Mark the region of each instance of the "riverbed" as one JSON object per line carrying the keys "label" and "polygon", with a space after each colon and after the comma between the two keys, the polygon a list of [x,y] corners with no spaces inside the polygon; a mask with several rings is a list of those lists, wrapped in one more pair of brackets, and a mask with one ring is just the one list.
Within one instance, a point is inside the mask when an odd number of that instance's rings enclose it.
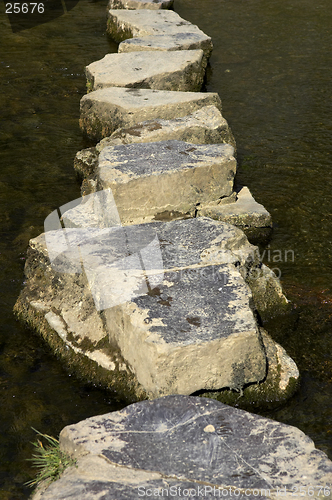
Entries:
{"label": "riverbed", "polygon": [[[318,447],[332,456],[332,313],[331,214],[332,210],[331,141],[332,120],[330,94],[331,68],[331,9],[328,1],[287,0],[283,2],[256,0],[176,0],[175,9],[182,17],[196,24],[213,39],[214,45],[205,89],[219,93],[222,100],[224,117],[228,120],[237,141],[239,167],[236,183],[248,186],[257,200],[271,212],[274,223],[273,236],[260,250],[265,262],[279,274],[285,291],[293,306],[290,314],[266,324],[266,328],[297,362],[302,375],[300,390],[286,406],[263,414],[300,428],[313,439]],[[123,405],[116,395],[82,383],[66,371],[39,338],[15,320],[11,311],[24,281],[23,268],[28,240],[42,232],[45,217],[57,207],[80,196],[79,184],[72,169],[75,152],[87,146],[78,127],[79,101],[85,90],[84,66],[110,52],[117,52],[117,47],[105,34],[105,2],[81,1],[66,15],[44,25],[13,34],[4,13],[4,4],[0,3],[0,157],[1,161],[0,182],[0,271],[1,275],[0,382],[1,413],[0,432],[0,500],[18,500],[28,498],[30,491],[23,483],[31,478],[33,472],[29,461],[35,436],[31,428],[56,436],[64,426],[90,416],[120,409]]]}

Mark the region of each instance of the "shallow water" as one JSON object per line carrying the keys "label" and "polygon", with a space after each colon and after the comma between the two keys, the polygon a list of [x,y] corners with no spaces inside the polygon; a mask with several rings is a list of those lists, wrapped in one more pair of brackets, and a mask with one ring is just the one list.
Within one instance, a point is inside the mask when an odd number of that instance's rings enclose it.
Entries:
{"label": "shallow water", "polygon": [[[175,10],[211,36],[215,45],[206,90],[218,92],[223,102],[223,113],[231,126],[237,141],[239,162],[238,183],[249,186],[256,199],[271,212],[275,225],[272,238],[263,259],[280,274],[284,288],[294,305],[292,314],[267,324],[267,328],[297,362],[302,374],[301,389],[286,406],[268,414],[273,418],[297,426],[314,439],[317,446],[332,455],[332,340],[331,241],[332,181],[329,175],[331,164],[331,103],[328,99],[331,73],[331,9],[328,1],[286,0],[282,2],[257,0],[177,0]],[[79,100],[85,92],[84,66],[118,49],[105,35],[105,2],[90,3],[83,0],[68,14],[51,22],[13,35],[4,14],[4,5],[0,2],[0,165],[0,271],[1,275],[0,376],[1,419],[0,426],[0,499],[20,500],[28,497],[30,490],[22,484],[31,478],[32,470],[26,459],[31,456],[34,437],[31,427],[56,436],[65,425],[121,407],[114,395],[82,384],[67,373],[38,337],[15,321],[12,308],[22,286],[25,254],[29,238],[42,233],[44,219],[55,208],[80,196],[72,165],[74,154],[85,146],[78,126]]]}

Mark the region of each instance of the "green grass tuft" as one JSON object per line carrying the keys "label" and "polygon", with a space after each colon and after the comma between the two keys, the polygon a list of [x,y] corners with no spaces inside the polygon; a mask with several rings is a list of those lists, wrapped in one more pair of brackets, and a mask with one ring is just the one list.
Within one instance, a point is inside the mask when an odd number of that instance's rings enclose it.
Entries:
{"label": "green grass tuft", "polygon": [[39,469],[36,478],[24,484],[32,487],[37,486],[44,482],[49,483],[57,480],[67,467],[72,466],[76,464],[76,460],[70,457],[60,449],[59,441],[53,437],[42,433],[33,428],[32,428],[40,437],[46,441],[45,446],[40,438],[33,444],[35,451],[32,458],[28,460],[33,462],[35,468]]}

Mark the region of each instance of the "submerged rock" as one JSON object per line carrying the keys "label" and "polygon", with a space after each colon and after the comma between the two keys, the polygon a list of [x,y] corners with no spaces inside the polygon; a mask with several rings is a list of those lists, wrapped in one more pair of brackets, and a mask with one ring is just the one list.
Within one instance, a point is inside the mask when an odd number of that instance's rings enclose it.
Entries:
{"label": "submerged rock", "polygon": [[121,500],[136,499],[142,497],[172,497],[223,498],[234,497],[244,499],[264,498],[276,500],[281,497],[290,500],[301,493],[301,498],[328,498],[331,494],[332,463],[324,453],[316,449],[312,440],[297,428],[239,410],[210,399],[175,395],[131,405],[120,411],[93,417],[64,428],[60,435],[60,445],[62,450],[78,460],[77,467],[68,468],[61,478],[34,496],[34,500],[91,500],[103,498]]}

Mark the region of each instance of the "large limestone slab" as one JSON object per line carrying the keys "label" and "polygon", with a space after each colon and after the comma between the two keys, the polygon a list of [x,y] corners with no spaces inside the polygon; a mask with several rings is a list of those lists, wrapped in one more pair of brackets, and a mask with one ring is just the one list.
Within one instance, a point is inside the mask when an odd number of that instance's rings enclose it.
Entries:
{"label": "large limestone slab", "polygon": [[[15,307],[18,316],[35,328],[79,375],[111,387],[130,400],[177,392],[191,393],[200,390],[217,390],[226,385],[240,391],[246,383],[262,380],[266,374],[266,357],[259,330],[254,317],[256,298],[247,284],[252,273],[262,284],[260,295],[271,294],[271,281],[264,292],[265,279],[256,273],[261,267],[257,247],[250,245],[244,234],[233,226],[203,218],[121,227],[113,217],[113,228],[106,225],[111,223],[112,207],[107,205],[98,222],[96,208],[101,201],[91,195],[86,202],[88,206],[94,203],[95,213],[88,210],[79,227],[66,229],[66,238],[61,229],[52,230],[31,241],[25,270],[27,282]],[[279,307],[286,299],[277,295],[281,289],[279,281],[274,277],[275,306]]]}
{"label": "large limestone slab", "polygon": [[157,219],[174,211],[179,215],[194,215],[197,204],[230,196],[233,190],[233,183],[236,170],[236,162],[233,156],[234,151],[232,146],[223,144],[209,145],[196,145],[179,141],[162,141],[160,142],[131,144],[104,148],[99,155],[97,173],[98,184],[101,189],[111,189],[115,200],[122,224],[134,223],[143,218],[153,217]]}
{"label": "large limestone slab", "polygon": [[144,51],[168,51],[203,49],[206,62],[209,58],[213,48],[212,41],[210,37],[202,33],[178,33],[171,35],[153,35],[126,39],[119,44],[118,53]]}
{"label": "large limestone slab", "polygon": [[203,50],[185,50],[168,53],[164,52],[147,52],[115,54],[107,54],[103,59],[94,62],[86,67],[87,87],[89,91],[107,87],[123,87],[153,89],[176,91],[200,91],[202,87],[206,63],[203,64]]}
{"label": "large limestone slab", "polygon": [[63,476],[44,491],[36,494],[34,500],[72,499],[89,500],[104,498],[124,500],[148,497],[159,498],[234,498],[246,499],[263,498],[276,500],[281,497],[290,500],[301,490],[301,498],[311,499],[331,498],[332,463],[324,453],[316,449],[312,440],[297,428],[249,413],[206,398],[172,395],[149,402],[145,401],[131,405],[120,411],[92,417],[76,424],[65,427],[60,433],[60,447],[66,453],[78,459],[77,467],[70,467]]}
{"label": "large limestone slab", "polygon": [[204,269],[183,269],[165,272],[163,283],[146,294],[132,299],[127,303],[105,310],[104,315],[110,334],[110,343],[118,345],[124,357],[133,368],[137,378],[150,397],[168,394],[191,394],[197,391],[197,374],[199,373],[199,390],[217,390],[221,387],[229,387],[240,392],[246,384],[263,380],[266,376],[265,355],[260,340],[259,331],[250,305],[251,295],[249,289],[240,273],[232,266],[204,266]]}
{"label": "large limestone slab", "polygon": [[199,144],[211,144],[224,143],[236,146],[234,137],[227,122],[218,109],[214,106],[207,106],[184,117],[167,120],[160,119],[150,120],[137,124],[129,128],[120,128],[113,133],[110,137],[104,139],[97,144],[96,151],[101,152],[104,147],[124,144],[154,142],[168,140],[178,140],[190,143]]}
{"label": "large limestone slab", "polygon": [[174,0],[109,0],[108,9],[127,9],[131,10],[140,9],[149,9],[153,10],[164,9],[168,9],[173,6]]}
{"label": "large limestone slab", "polygon": [[80,110],[80,125],[85,134],[97,141],[112,134],[117,129],[123,127],[131,127],[136,124],[148,120],[163,119],[168,120],[183,117],[207,106],[214,106],[221,111],[221,102],[217,93],[179,92],[144,89],[134,89],[116,87],[97,90],[86,95],[81,99]]}
{"label": "large limestone slab", "polygon": [[202,40],[206,36],[197,26],[182,18],[174,11],[164,10],[120,10],[108,9],[107,31],[115,41],[120,42],[126,39],[140,36],[163,35],[172,35],[182,33],[196,33],[202,36]]}

